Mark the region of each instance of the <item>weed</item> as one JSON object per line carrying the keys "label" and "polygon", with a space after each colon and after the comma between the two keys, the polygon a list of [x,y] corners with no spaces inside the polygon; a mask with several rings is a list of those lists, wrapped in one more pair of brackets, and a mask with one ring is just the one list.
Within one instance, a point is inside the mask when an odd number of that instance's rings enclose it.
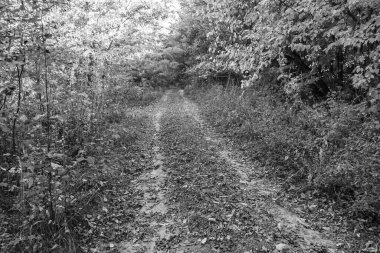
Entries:
{"label": "weed", "polygon": [[259,161],[266,169],[266,176],[279,178],[286,184],[292,184],[298,187],[316,190],[332,198],[350,203],[349,213],[355,215],[364,213],[369,217],[378,217],[379,213],[380,197],[380,148],[379,125],[377,120],[364,114],[359,105],[355,105],[340,101],[332,96],[326,101],[311,106],[298,101],[286,102],[278,92],[270,92],[264,87],[257,86],[243,91],[238,88],[225,89],[221,86],[205,87],[194,85],[186,89],[186,94],[199,102],[205,118],[219,130],[240,144],[244,151],[252,160]]}

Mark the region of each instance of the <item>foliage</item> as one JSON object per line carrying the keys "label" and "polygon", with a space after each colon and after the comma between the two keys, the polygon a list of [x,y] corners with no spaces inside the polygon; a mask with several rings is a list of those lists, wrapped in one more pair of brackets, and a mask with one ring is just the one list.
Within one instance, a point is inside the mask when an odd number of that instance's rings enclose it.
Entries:
{"label": "foliage", "polygon": [[351,105],[343,101],[339,102],[331,96],[326,102],[310,107],[301,102],[296,103],[283,103],[277,93],[268,91],[264,88],[258,89],[248,89],[242,94],[238,89],[224,90],[221,85],[210,88],[188,87],[187,93],[198,100],[202,106],[206,118],[221,131],[239,143],[247,155],[254,161],[259,161],[263,167],[262,176],[281,178],[285,189],[296,188],[306,191],[310,190],[347,204],[349,214],[361,217],[374,218],[379,217],[379,183],[379,131],[378,122],[369,117],[363,120],[360,107]]}
{"label": "foliage", "polygon": [[132,140],[137,133],[132,129],[110,131],[110,124],[125,122],[125,106],[146,106],[160,97],[160,92],[154,91],[149,83],[143,83],[139,78],[145,70],[138,64],[165,38],[161,23],[171,15],[165,4],[158,1],[110,1],[106,0],[78,1],[7,0],[0,2],[0,190],[1,248],[8,252],[50,252],[54,251],[75,252],[79,250],[78,233],[81,225],[86,224],[84,215],[97,203],[97,199],[113,178],[109,171],[103,170],[100,162],[95,155],[103,155],[103,146],[113,147]]}
{"label": "foliage", "polygon": [[[98,167],[97,155],[101,155],[102,146],[120,147],[122,141],[132,141],[137,133],[110,126],[124,123],[126,107],[148,106],[159,97],[161,87],[201,83],[205,85],[218,83],[226,86],[239,85],[246,91],[227,93],[221,90],[212,90],[206,94],[209,116],[211,121],[239,137],[257,141],[257,148],[247,147],[257,159],[275,168],[275,174],[287,178],[289,182],[298,179],[307,179],[308,186],[337,195],[348,195],[354,198],[352,208],[358,213],[376,213],[379,204],[378,187],[378,151],[380,91],[379,65],[380,55],[379,19],[380,5],[377,0],[296,0],[256,1],[201,0],[181,1],[182,12],[176,13],[176,1],[56,0],[3,0],[0,4],[0,167],[0,220],[4,222],[6,231],[1,231],[11,246],[10,250],[31,252],[60,249],[74,253],[78,244],[72,231],[77,223],[81,224],[85,211],[77,211],[80,205],[89,206],[111,176]],[[174,30],[168,31],[172,22]]]}
{"label": "foliage", "polygon": [[[380,5],[376,0],[364,1],[319,1],[309,0],[287,1],[228,1],[220,0],[218,1],[193,1],[186,5],[195,13],[189,16],[190,21],[186,21],[179,29],[182,35],[187,37],[188,50],[198,54],[193,61],[193,67],[188,70],[197,75],[209,75],[215,72],[226,72],[230,71],[242,75],[247,79],[241,83],[243,87],[255,85],[255,81],[263,75],[267,67],[278,67],[280,71],[278,75],[279,84],[290,94],[298,95],[305,99],[313,100],[326,96],[329,91],[342,91],[338,94],[346,99],[352,99],[359,95],[363,97],[366,92],[374,108],[370,110],[376,110],[378,102],[379,64],[380,38],[378,34]],[[202,46],[198,41],[203,40]],[[186,29],[186,33],[181,30]]]}
{"label": "foliage", "polygon": [[[379,71],[380,47],[379,27],[380,5],[377,0],[359,1],[354,0],[320,1],[315,0],[277,1],[258,0],[254,1],[238,0],[199,1],[195,0],[181,3],[185,11],[174,38],[190,56],[186,70],[190,92],[195,92],[204,108],[207,119],[233,138],[243,143],[243,147],[251,157],[266,165],[267,173],[285,178],[288,186],[303,181],[305,188],[311,188],[327,195],[351,200],[352,213],[369,213],[378,215],[379,196],[378,139],[380,75]],[[230,85],[241,87],[231,89]]]}

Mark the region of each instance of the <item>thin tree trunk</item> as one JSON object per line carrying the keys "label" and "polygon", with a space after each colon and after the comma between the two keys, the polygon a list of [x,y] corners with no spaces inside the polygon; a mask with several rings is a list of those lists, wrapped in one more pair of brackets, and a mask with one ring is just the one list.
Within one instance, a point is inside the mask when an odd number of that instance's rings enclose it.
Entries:
{"label": "thin tree trunk", "polygon": [[4,95],[4,100],[0,102],[2,102],[1,105],[0,109],[1,111],[4,107],[5,110],[6,101],[7,97],[8,96]]}
{"label": "thin tree trunk", "polygon": [[[51,146],[50,125],[50,118],[49,91],[48,72],[47,55],[46,40],[45,36],[44,25],[42,17],[42,13],[41,16],[41,28],[43,39],[44,61],[44,66],[45,70],[44,75],[45,87],[45,91],[46,113],[47,135],[47,151],[49,154]],[[55,219],[55,212],[53,206],[53,192],[52,194],[53,188],[53,178],[52,173],[53,172],[49,171],[48,176],[48,193],[49,195],[48,208],[51,221]]]}
{"label": "thin tree trunk", "polygon": [[[50,152],[51,145],[50,128],[51,128],[50,123],[50,117],[49,92],[48,73],[47,54],[46,41],[47,40],[43,37],[43,41],[44,59],[44,66],[45,70],[44,73],[45,89],[45,93],[46,111],[46,115],[47,135],[47,152]],[[45,32],[44,31],[44,25],[42,21],[42,25],[41,27],[42,31],[42,35],[44,36]]]}
{"label": "thin tree trunk", "polygon": [[17,70],[18,86],[18,96],[17,107],[15,115],[13,120],[12,131],[12,142],[13,152],[15,155],[16,151],[16,125],[18,116],[20,112],[21,104],[22,83],[22,76],[24,68],[23,64],[21,67],[17,66]]}
{"label": "thin tree trunk", "polygon": [[337,82],[339,86],[343,88],[344,84],[344,58],[343,51],[342,47],[338,47],[336,55],[336,60],[337,74],[338,82]]}

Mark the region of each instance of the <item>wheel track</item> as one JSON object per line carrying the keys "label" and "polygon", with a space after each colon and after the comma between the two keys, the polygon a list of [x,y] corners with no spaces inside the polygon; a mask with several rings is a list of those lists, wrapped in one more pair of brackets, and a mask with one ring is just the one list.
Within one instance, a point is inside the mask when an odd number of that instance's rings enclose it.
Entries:
{"label": "wheel track", "polygon": [[[186,113],[194,119],[204,131],[204,138],[214,146],[220,158],[226,160],[239,175],[241,179],[242,189],[256,195],[270,199],[276,198],[276,194],[280,192],[281,188],[267,180],[254,178],[252,175],[254,173],[256,165],[250,163],[242,159],[243,155],[229,147],[226,140],[216,134],[212,129],[201,117],[197,105],[185,98],[182,91],[180,94],[184,101],[184,106]],[[330,237],[312,229],[310,225],[302,218],[298,215],[272,202],[269,202],[267,207],[268,211],[278,223],[278,227],[295,234],[298,236],[298,242],[302,250],[307,251],[315,247],[320,247],[324,248],[329,252],[336,252],[336,244],[338,243],[326,238]]]}
{"label": "wheel track", "polygon": [[[159,102],[148,111],[152,121],[152,164],[153,170],[148,170],[139,177],[134,183],[135,188],[142,192],[143,197],[140,202],[142,206],[136,218],[135,239],[119,244],[122,253],[155,252],[186,253],[195,252],[257,252],[263,248],[262,252],[271,252],[275,245],[267,247],[260,246],[264,239],[261,229],[289,238],[293,241],[292,252],[313,252],[314,245],[320,246],[329,252],[336,252],[333,240],[326,239],[324,235],[312,229],[301,217],[274,203],[273,199],[280,188],[274,184],[262,179],[254,178],[255,166],[243,159],[240,153],[230,147],[225,139],[219,136],[202,120],[198,107],[183,96],[183,92],[173,91],[168,91]],[[217,231],[214,223],[219,219],[192,211],[203,209],[190,205],[195,196],[193,204],[208,205],[212,208],[218,208],[210,213],[218,213],[220,208],[232,211],[226,221],[232,224],[230,229],[225,230],[237,235],[241,233],[240,228],[235,225],[243,221],[240,216],[244,210],[255,210],[258,214],[252,215],[258,219],[263,219],[268,221],[255,222],[254,234],[252,238],[246,237],[239,242],[237,238],[230,239],[224,236],[223,243],[217,242],[218,238],[205,236],[198,237],[194,231],[200,231],[195,226],[203,224],[205,230]],[[197,184],[197,180],[215,182],[218,178],[222,179],[232,173],[238,178],[236,191],[231,191],[234,185],[224,187],[217,183],[217,189],[227,192],[225,197],[222,192],[215,192],[217,198],[208,203],[196,198],[204,198],[209,190],[191,190]],[[215,245],[224,245],[226,238],[235,246],[233,251],[216,249]],[[184,165],[194,170],[181,173]],[[197,223],[199,219],[207,219],[209,224]],[[203,195],[177,195],[179,189],[182,194],[196,194],[201,193]],[[226,168],[221,170],[214,166],[218,164]],[[180,179],[184,185],[180,186],[176,181]],[[269,224],[278,223],[277,228]],[[234,170],[227,173],[227,167]],[[264,223],[268,223],[268,227],[262,227]],[[231,223],[234,218],[236,223]],[[214,175],[214,179],[208,176]],[[241,199],[240,203],[235,200]],[[242,243],[245,245],[236,246]],[[189,139],[193,136],[194,140]],[[212,172],[207,170],[216,170]]]}

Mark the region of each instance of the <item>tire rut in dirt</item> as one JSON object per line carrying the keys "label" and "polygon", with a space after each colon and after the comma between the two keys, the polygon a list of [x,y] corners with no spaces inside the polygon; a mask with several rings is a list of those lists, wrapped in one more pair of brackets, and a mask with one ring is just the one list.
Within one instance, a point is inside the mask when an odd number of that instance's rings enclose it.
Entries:
{"label": "tire rut in dirt", "polygon": [[[160,141],[162,144],[166,159],[165,166],[168,170],[168,180],[170,191],[168,195],[173,207],[172,211],[178,220],[182,221],[181,231],[177,236],[177,241],[190,243],[193,252],[267,252],[272,251],[277,243],[286,241],[289,245],[293,243],[293,238],[288,238],[288,234],[283,234],[276,228],[276,224],[271,215],[263,209],[265,199],[260,200],[260,197],[254,198],[241,189],[239,182],[240,178],[234,169],[224,160],[219,158],[217,150],[204,139],[202,130],[192,117],[187,114],[184,106],[183,99],[177,92],[171,92],[169,96],[167,113],[162,117],[162,132]],[[175,247],[175,242],[171,245],[167,245],[168,249]],[[182,252],[192,252],[184,249]]]}
{"label": "tire rut in dirt", "polygon": [[168,210],[166,195],[166,173],[163,164],[164,157],[161,153],[159,139],[161,124],[160,125],[161,117],[165,112],[165,106],[166,96],[162,96],[164,97],[149,110],[143,112],[149,116],[150,120],[150,134],[146,136],[145,143],[149,143],[150,149],[151,164],[137,179],[132,182],[133,186],[140,195],[138,202],[140,205],[140,209],[133,224],[133,238],[120,244],[120,251],[127,253],[145,253],[162,252],[158,249],[161,240],[166,240],[171,237],[171,233],[168,229],[172,223]]}
{"label": "tire rut in dirt", "polygon": [[183,105],[188,116],[193,118],[198,127],[202,129],[204,139],[217,151],[219,158],[228,163],[231,168],[235,170],[240,177],[240,183],[242,189],[253,196],[266,198],[266,210],[271,214],[278,224],[277,227],[287,233],[289,237],[294,238],[294,240],[303,252],[337,252],[334,234],[321,233],[312,227],[306,220],[295,213],[282,207],[272,200],[277,199],[281,189],[279,185],[262,177],[263,168],[258,169],[259,164],[254,164],[250,162],[237,150],[230,145],[228,139],[221,137],[202,119],[197,105],[187,99],[180,93],[184,100]]}

